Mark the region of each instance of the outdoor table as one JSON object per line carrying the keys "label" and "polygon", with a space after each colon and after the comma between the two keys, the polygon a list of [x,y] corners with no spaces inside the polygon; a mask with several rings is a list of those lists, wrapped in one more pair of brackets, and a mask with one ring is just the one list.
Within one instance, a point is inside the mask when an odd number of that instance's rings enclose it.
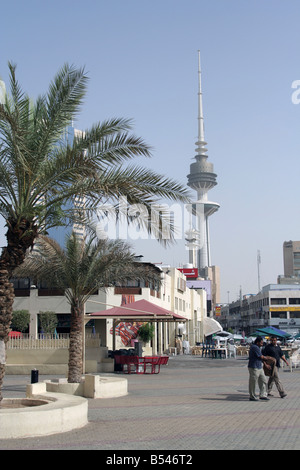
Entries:
{"label": "outdoor table", "polygon": [[223,358],[227,358],[227,348],[225,347],[215,347],[217,348],[212,348],[210,351],[212,359],[213,358],[217,358],[218,354],[220,358],[225,357]]}
{"label": "outdoor table", "polygon": [[115,362],[122,365],[122,372],[130,374],[133,372],[140,374],[156,374],[160,372],[160,365],[167,365],[169,357],[167,356],[144,356],[144,357],[129,355],[115,355]]}

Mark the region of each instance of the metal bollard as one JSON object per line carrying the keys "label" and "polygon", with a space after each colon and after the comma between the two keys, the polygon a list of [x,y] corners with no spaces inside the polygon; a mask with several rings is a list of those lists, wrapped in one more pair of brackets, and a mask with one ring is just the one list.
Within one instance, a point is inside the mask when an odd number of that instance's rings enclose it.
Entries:
{"label": "metal bollard", "polygon": [[38,377],[39,371],[37,369],[33,369],[32,371],[31,369],[31,384],[36,383],[38,383]]}

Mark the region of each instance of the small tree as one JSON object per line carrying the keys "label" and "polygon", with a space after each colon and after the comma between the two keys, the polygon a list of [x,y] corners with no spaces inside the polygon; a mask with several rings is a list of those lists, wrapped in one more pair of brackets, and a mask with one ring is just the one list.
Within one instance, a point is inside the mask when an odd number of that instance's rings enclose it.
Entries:
{"label": "small tree", "polygon": [[104,289],[119,283],[142,279],[148,282],[160,282],[160,272],[151,266],[135,261],[135,255],[128,244],[120,240],[97,239],[96,234],[91,232],[90,236],[81,239],[73,231],[66,239],[66,247],[62,248],[56,241],[42,235],[37,238],[35,245],[36,249],[28,253],[26,260],[15,273],[16,276],[23,277],[25,273],[39,280],[47,280],[51,286],[64,288],[64,294],[70,306],[71,313],[70,318],[70,336],[68,374],[68,383],[76,383],[81,381],[83,370],[83,345],[84,305],[96,289]]}
{"label": "small tree", "polygon": [[[116,213],[123,210],[124,197],[130,205],[141,205],[147,209],[148,216],[140,218],[140,222],[151,234],[155,225],[155,236],[163,242],[174,241],[176,229],[167,211],[162,211],[157,205],[161,198],[166,198],[170,201],[188,202],[188,192],[185,186],[140,165],[127,165],[136,157],[151,157],[151,149],[142,139],[131,134],[131,120],[116,117],[94,125],[79,135],[75,136],[71,144],[62,141],[65,132],[80,110],[85,95],[88,78],[85,71],[66,64],[56,75],[45,95],[40,95],[33,101],[21,88],[16,77],[16,66],[9,63],[10,93],[5,93],[4,100],[0,104],[0,214],[5,222],[7,243],[2,248],[0,256],[0,351],[5,350],[11,323],[14,298],[14,288],[10,280],[15,269],[23,264],[27,250],[32,248],[39,233],[44,233],[52,227],[70,225],[84,222],[91,213],[98,213],[98,206],[108,199],[115,207]],[[0,402],[2,398],[1,390],[5,371],[5,355],[0,356]],[[74,211],[74,201],[77,196],[85,197],[85,207]],[[170,229],[170,238],[165,240],[164,229]],[[154,213],[157,217],[158,224],[152,224]],[[127,222],[133,218],[126,214]]]}
{"label": "small tree", "polygon": [[58,323],[57,314],[56,316],[55,312],[49,311],[41,312],[40,310],[39,315],[40,324],[42,329],[45,334],[54,334],[56,328]]}
{"label": "small tree", "polygon": [[146,323],[140,327],[138,333],[138,335],[143,342],[144,343],[146,344],[147,343],[153,338],[154,332],[154,325],[150,323]]}
{"label": "small tree", "polygon": [[26,332],[29,326],[30,320],[30,314],[28,310],[17,310],[13,312],[11,328],[12,330],[22,332]]}

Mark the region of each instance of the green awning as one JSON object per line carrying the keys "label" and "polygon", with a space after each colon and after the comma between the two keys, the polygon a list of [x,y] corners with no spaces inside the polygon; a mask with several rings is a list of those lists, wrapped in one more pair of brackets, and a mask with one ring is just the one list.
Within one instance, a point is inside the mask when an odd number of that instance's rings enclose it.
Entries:
{"label": "green awning", "polygon": [[278,337],[284,338],[288,338],[291,336],[290,334],[283,331],[274,327],[270,326],[271,327],[259,328],[256,331],[256,335],[270,336],[275,335]]}

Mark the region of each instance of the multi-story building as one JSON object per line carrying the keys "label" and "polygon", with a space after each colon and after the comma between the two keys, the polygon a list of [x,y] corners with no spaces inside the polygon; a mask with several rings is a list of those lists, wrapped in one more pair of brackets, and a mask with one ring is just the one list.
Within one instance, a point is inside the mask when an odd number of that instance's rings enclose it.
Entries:
{"label": "multi-story building", "polygon": [[[74,223],[73,225],[65,226],[59,226],[50,228],[47,233],[49,237],[55,239],[61,246],[65,245],[66,236],[73,231],[78,237],[83,238],[86,233],[84,224],[79,223]],[[59,146],[64,146],[68,145],[70,146],[73,144],[74,138],[78,137],[79,138],[83,136],[84,132],[80,130],[74,128],[72,124],[66,128],[61,137],[58,143]],[[85,198],[77,195],[74,199],[74,208],[80,210],[84,209],[85,205]],[[65,208],[71,209],[72,205],[69,203]]]}
{"label": "multi-story building", "polygon": [[[205,333],[203,326],[203,319],[207,316],[206,301],[206,291],[202,289],[197,290],[188,288],[186,284],[186,278],[177,268],[163,268],[161,271],[162,281],[160,286],[147,286],[141,282],[127,286],[120,286],[110,287],[105,290],[100,290],[92,296],[86,304],[86,315],[108,309],[114,306],[121,306],[125,297],[129,302],[143,299],[181,316],[185,319],[184,325],[177,322],[170,322],[157,326],[155,330],[154,344],[156,345],[156,352],[161,353],[176,345],[176,339],[179,335],[192,346],[197,342],[202,341]],[[69,332],[70,318],[70,307],[61,290],[45,288],[41,285],[35,286],[30,286],[30,280],[14,280],[15,290],[14,310],[30,310],[30,324],[29,333],[34,337],[40,332],[39,313],[46,311],[54,312],[58,319],[57,333]],[[100,337],[100,345],[111,350],[113,345],[112,328],[112,320],[107,318],[101,318],[87,324],[87,328],[93,328]],[[125,347],[119,335],[116,347]]]}
{"label": "multi-story building", "polygon": [[290,278],[295,277],[300,279],[300,241],[285,241],[283,245],[283,250],[284,272],[284,278]]}
{"label": "multi-story building", "polygon": [[300,241],[285,241],[283,245],[283,253],[284,275],[278,275],[277,284],[271,284],[264,286],[258,294],[244,296],[240,295],[240,299],[227,305],[222,306],[219,320],[224,329],[232,329],[237,333],[245,332],[248,335],[254,332],[257,327],[273,326],[289,333],[298,332],[300,329]]}
{"label": "multi-story building", "polygon": [[287,332],[292,333],[300,331],[300,285],[282,284],[270,284],[263,287],[259,294],[246,296],[242,299],[227,305],[222,308],[219,320],[224,329],[232,329],[238,333],[244,332],[247,336],[255,332],[257,328],[272,326]]}
{"label": "multi-story building", "polygon": [[204,278],[199,276],[199,271],[191,265],[187,264],[181,268],[177,268],[187,277],[187,287],[194,289],[203,289],[206,291],[207,301],[207,312],[209,316],[214,316],[216,313],[216,307],[220,302],[220,276],[219,267],[217,266],[206,267],[205,272],[206,274]]}

